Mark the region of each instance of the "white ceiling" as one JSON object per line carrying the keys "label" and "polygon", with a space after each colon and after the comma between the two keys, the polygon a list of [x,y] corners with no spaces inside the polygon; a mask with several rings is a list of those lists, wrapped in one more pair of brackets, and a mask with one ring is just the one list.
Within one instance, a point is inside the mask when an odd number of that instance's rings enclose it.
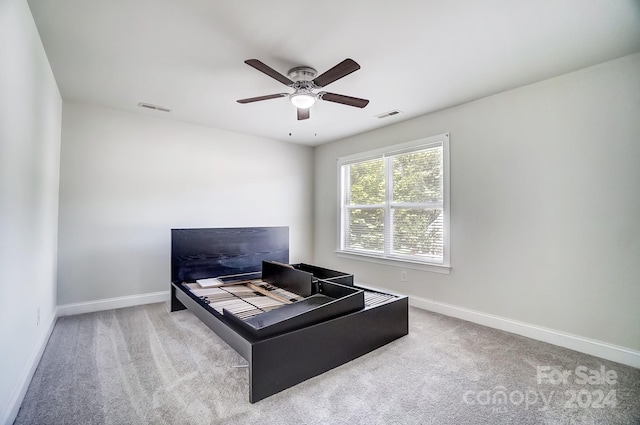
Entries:
{"label": "white ceiling", "polygon": [[[640,51],[640,0],[326,0],[308,3],[290,0],[28,0],[64,101],[78,101],[310,146],[328,142]],[[284,75],[293,66],[308,65],[322,73],[348,57],[361,64],[361,69],[329,85],[325,90],[371,100],[363,110],[330,102],[316,102],[309,120],[297,121],[295,109],[286,98],[239,105],[235,100],[293,90],[243,63],[250,58],[258,59]],[[139,101],[171,108],[169,113],[138,108]],[[374,116],[397,108],[402,114],[380,120]]]}

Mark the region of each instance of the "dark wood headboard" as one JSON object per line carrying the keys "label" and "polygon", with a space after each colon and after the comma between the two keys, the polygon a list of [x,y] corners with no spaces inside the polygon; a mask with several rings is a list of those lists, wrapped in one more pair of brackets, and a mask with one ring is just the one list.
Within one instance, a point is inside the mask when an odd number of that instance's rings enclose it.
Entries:
{"label": "dark wood headboard", "polygon": [[282,263],[289,263],[289,227],[248,227],[246,228],[209,228],[171,229],[171,276],[172,282],[188,282],[197,279],[227,275],[261,272],[262,266],[262,261],[274,261]]}

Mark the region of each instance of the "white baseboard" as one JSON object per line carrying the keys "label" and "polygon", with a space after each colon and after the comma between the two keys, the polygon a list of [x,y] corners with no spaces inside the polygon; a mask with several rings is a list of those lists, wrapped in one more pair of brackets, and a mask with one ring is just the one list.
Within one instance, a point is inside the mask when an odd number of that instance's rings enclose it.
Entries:
{"label": "white baseboard", "polygon": [[6,425],[10,425],[14,422],[35,372],[38,366],[55,325],[57,317],[57,311],[54,311],[51,321],[48,326],[44,328],[36,344],[36,349],[29,358],[12,395],[6,406],[6,411],[2,413],[0,420],[0,424]]}
{"label": "white baseboard", "polygon": [[460,307],[414,296],[409,296],[409,304],[415,307],[468,321],[493,328],[502,330],[537,340],[623,364],[636,368],[640,368],[640,352],[630,349],[595,340],[542,327]]}
{"label": "white baseboard", "polygon": [[99,300],[86,302],[67,304],[58,306],[58,317],[79,314],[115,309],[129,307],[146,304],[157,303],[169,301],[170,297],[170,291],[162,291],[158,292],[136,295],[119,297]]}

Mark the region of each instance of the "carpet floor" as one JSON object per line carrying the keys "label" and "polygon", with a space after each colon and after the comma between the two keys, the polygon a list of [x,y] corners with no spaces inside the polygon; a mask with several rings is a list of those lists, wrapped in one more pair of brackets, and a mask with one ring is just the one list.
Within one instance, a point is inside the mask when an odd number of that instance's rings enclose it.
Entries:
{"label": "carpet floor", "polygon": [[19,411],[15,424],[349,424],[617,424],[640,425],[640,370],[505,332],[410,307],[410,329],[408,335],[353,361],[254,404],[248,402],[248,370],[245,361],[188,311],[170,313],[168,304],[162,303],[59,318]]}

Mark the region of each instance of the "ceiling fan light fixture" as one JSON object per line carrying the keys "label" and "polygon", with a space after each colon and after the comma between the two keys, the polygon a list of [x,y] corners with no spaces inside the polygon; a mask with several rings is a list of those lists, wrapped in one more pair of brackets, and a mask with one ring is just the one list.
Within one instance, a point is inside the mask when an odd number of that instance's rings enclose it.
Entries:
{"label": "ceiling fan light fixture", "polygon": [[296,92],[290,95],[290,100],[292,104],[298,108],[303,109],[307,109],[311,107],[316,101],[316,96],[310,92],[305,91],[301,92]]}
{"label": "ceiling fan light fixture", "polygon": [[347,59],[316,77],[317,71],[312,68],[303,66],[290,69],[287,77],[257,59],[247,59],[245,63],[266,75],[293,89],[294,93],[279,93],[237,100],[237,102],[243,104],[283,97],[288,97],[290,101],[297,109],[297,117],[298,121],[310,119],[309,110],[317,100],[321,100],[359,108],[363,108],[368,104],[369,100],[333,93],[323,92],[314,93],[313,90],[324,87],[361,68],[353,59]]}

